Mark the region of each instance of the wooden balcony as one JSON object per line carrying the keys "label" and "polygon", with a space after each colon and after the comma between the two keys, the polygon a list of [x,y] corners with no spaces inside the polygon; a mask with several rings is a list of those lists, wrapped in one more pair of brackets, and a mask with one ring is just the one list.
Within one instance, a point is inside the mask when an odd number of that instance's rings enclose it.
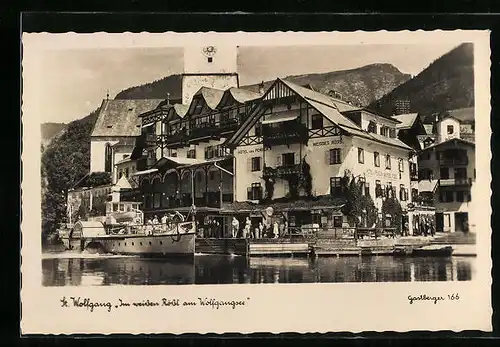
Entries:
{"label": "wooden balcony", "polygon": [[228,119],[220,122],[220,128],[219,128],[221,136],[222,134],[227,135],[228,133],[232,133],[235,132],[238,128],[239,124],[238,120],[234,119]]}
{"label": "wooden balcony", "polygon": [[262,128],[263,142],[264,146],[268,147],[298,143],[306,144],[308,140],[309,136],[308,132],[308,128],[303,124],[295,122],[283,122],[280,126],[276,127],[272,127],[267,125],[263,125]]}
{"label": "wooden balcony", "polygon": [[471,186],[472,184],[472,178],[454,178],[452,179],[440,179],[439,182],[439,186]]}
{"label": "wooden balcony", "polygon": [[174,134],[162,135],[162,139],[163,143],[165,143],[166,147],[171,149],[180,148],[185,146],[188,145],[189,141],[188,135],[184,132],[179,132]]}
{"label": "wooden balcony", "polygon": [[441,157],[439,161],[440,165],[444,166],[463,165],[468,165],[468,157],[458,157],[446,158]]}
{"label": "wooden balcony", "polygon": [[274,168],[266,166],[264,167],[263,172],[263,177],[266,178],[284,178],[293,175],[299,175],[302,173],[302,169],[301,164],[294,164],[296,165],[291,165],[281,166]]}

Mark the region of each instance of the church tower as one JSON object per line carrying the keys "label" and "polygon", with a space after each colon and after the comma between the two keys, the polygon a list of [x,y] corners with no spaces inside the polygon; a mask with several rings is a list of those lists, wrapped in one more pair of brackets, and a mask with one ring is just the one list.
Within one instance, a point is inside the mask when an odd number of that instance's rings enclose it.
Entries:
{"label": "church tower", "polygon": [[207,87],[225,90],[232,87],[239,87],[239,80],[237,70],[237,60],[238,46],[227,46],[221,45],[219,46],[207,46],[203,47],[193,46],[188,46],[184,47],[184,73],[182,79],[182,104],[189,104],[194,94],[202,87]]}

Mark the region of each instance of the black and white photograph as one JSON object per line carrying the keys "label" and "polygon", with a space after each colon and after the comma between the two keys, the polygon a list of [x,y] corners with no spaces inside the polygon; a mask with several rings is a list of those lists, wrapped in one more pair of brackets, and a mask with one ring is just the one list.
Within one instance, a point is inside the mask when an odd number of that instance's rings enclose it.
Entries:
{"label": "black and white photograph", "polygon": [[475,44],[471,39],[432,39],[431,32],[428,39],[349,42],[317,39],[304,44],[283,40],[259,45],[258,40],[228,40],[206,37],[182,45],[180,40],[141,47],[139,38],[131,45],[100,47],[74,35],[68,48],[43,44],[51,38],[32,39],[32,50],[24,57],[26,94],[33,96],[24,112],[35,111],[40,132],[39,160],[40,228],[28,242],[40,244],[41,287],[77,288],[118,287],[190,286],[265,285],[305,284],[432,283],[471,283],[478,279],[479,252],[488,257],[490,250],[479,247],[476,238],[490,236],[489,224],[478,211],[489,198],[489,181],[479,182],[480,167],[476,155],[476,122],[489,123],[489,104],[478,108]]}

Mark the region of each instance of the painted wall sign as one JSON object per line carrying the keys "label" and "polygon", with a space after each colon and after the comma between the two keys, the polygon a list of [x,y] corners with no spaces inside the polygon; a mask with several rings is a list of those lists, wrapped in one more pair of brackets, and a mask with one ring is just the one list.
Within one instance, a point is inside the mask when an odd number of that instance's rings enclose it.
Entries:
{"label": "painted wall sign", "polygon": [[313,142],[313,146],[326,146],[330,145],[341,144],[342,142],[342,138],[339,137],[338,139],[329,140],[323,141]]}
{"label": "painted wall sign", "polygon": [[367,177],[375,177],[382,178],[398,180],[399,178],[398,174],[391,173],[389,172],[385,172],[377,170],[368,169],[365,173]]}
{"label": "painted wall sign", "polygon": [[[244,154],[257,153],[262,152],[264,151],[262,147],[258,147],[260,148],[250,149],[244,149],[238,150],[237,154]],[[271,148],[266,148],[265,151],[269,151],[270,149]]]}

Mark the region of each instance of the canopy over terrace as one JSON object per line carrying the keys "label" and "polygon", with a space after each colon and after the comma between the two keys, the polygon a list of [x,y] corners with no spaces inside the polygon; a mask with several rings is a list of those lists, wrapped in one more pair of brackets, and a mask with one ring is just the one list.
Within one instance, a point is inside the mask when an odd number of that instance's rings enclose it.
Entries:
{"label": "canopy over terrace", "polygon": [[345,200],[341,198],[336,198],[329,195],[325,195],[309,199],[301,199],[290,201],[279,201],[278,199],[268,203],[257,204],[248,201],[242,202],[236,202],[225,204],[224,203],[221,209],[221,213],[227,214],[246,213],[254,213],[265,212],[270,207],[276,212],[302,211],[321,210],[330,210],[339,211],[345,205]]}

